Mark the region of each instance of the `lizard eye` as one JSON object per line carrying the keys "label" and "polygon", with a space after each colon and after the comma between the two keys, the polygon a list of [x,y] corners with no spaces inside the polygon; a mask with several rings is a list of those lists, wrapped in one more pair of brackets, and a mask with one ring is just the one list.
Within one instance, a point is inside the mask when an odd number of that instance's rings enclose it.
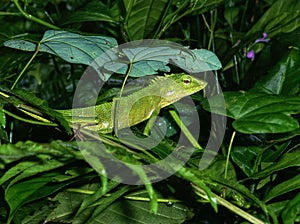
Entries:
{"label": "lizard eye", "polygon": [[183,80],[183,82],[185,85],[189,85],[191,83],[191,79],[187,79],[187,78]]}

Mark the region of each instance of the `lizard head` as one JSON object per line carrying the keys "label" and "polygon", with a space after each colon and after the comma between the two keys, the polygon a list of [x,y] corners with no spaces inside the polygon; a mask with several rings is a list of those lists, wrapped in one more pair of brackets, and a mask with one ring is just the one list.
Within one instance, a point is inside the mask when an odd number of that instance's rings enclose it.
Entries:
{"label": "lizard head", "polygon": [[165,78],[164,82],[162,82],[163,86],[163,90],[161,93],[164,99],[162,103],[162,107],[169,105],[177,101],[186,96],[192,95],[193,94],[205,88],[207,84],[207,82],[203,80],[198,79],[192,76],[185,73],[175,73],[177,74],[166,75]]}

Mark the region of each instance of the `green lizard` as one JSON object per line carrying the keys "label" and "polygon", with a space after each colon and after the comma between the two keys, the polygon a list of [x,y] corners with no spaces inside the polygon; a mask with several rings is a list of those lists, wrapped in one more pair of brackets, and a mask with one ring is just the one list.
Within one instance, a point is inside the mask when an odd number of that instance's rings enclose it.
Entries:
{"label": "green lizard", "polygon": [[133,126],[159,114],[160,109],[172,104],[177,101],[186,96],[188,96],[205,88],[207,84],[205,81],[198,79],[184,73],[178,73],[169,75],[155,77],[150,83],[149,85],[138,91],[127,96],[114,98],[112,102],[104,103],[99,105],[82,108],[78,108],[69,110],[58,110],[69,123],[74,124],[79,124],[84,128],[102,133],[112,133],[114,125],[120,129]]}

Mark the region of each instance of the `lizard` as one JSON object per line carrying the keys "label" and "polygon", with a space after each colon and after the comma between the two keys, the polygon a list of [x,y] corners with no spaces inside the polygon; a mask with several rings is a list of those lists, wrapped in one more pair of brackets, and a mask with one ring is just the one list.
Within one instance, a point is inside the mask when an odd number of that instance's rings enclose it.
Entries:
{"label": "lizard", "polygon": [[140,90],[137,91],[126,96],[116,97],[110,102],[103,103],[98,105],[81,108],[77,108],[65,110],[56,110],[71,124],[80,124],[84,128],[104,134],[113,132],[115,126],[118,130],[133,126],[157,115],[161,109],[176,102],[184,97],[191,95],[205,88],[208,82],[196,78],[185,73],[173,73],[173,74],[162,76],[157,76],[150,81],[149,85]]}

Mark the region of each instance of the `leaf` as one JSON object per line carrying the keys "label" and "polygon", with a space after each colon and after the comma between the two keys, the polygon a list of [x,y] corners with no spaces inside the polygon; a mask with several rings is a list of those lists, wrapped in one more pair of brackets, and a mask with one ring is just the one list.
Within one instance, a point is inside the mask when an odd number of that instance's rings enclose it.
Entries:
{"label": "leaf", "polygon": [[257,82],[254,87],[254,90],[262,91],[269,94],[295,95],[300,92],[300,78],[299,74],[300,70],[300,51],[292,49],[289,54],[276,64],[276,66],[264,77]]}
{"label": "leaf", "polygon": [[269,211],[270,210],[275,212],[273,213],[275,213],[277,217],[279,217],[282,211],[286,206],[289,201],[290,200],[282,200],[284,201],[275,202],[267,205]]}
{"label": "leaf", "polygon": [[285,208],[282,213],[282,219],[284,224],[292,224],[296,223],[296,218],[299,214],[300,204],[300,193],[298,193],[295,197],[288,202]]}
{"label": "leaf", "polygon": [[266,202],[269,201],[274,198],[284,194],[300,188],[300,173],[292,178],[288,179],[288,180],[281,183],[275,186],[272,186],[272,188],[265,196],[263,200]]}
{"label": "leaf", "polygon": [[3,110],[3,105],[0,101],[0,126],[4,128],[6,127],[6,118],[5,114]]}
{"label": "leaf", "polygon": [[40,49],[41,52],[45,52],[57,55],[58,56],[71,63],[85,64],[88,65],[94,61],[98,57],[106,51],[113,47],[117,45],[117,41],[113,38],[98,36],[85,36],[74,33],[63,31],[59,31],[49,30],[45,32],[45,33],[40,43],[41,44]]}
{"label": "leaf", "polygon": [[249,115],[247,116],[237,120],[233,123],[233,127],[238,131],[249,134],[254,133],[280,133],[292,131],[300,127],[297,121],[291,117],[281,113],[272,113],[271,118],[270,115],[266,113],[266,114],[255,115],[253,116]]}
{"label": "leaf", "polygon": [[[172,224],[178,224],[183,223],[187,220],[191,218],[193,213],[185,205],[178,203],[173,203],[170,205],[167,203],[159,203],[158,211],[156,215],[148,211],[148,202],[125,200],[121,199],[111,205],[105,210],[97,216],[94,217],[89,223],[109,224],[118,223],[128,223],[132,224],[149,223]],[[126,210],[123,209],[126,208]]]}
{"label": "leaf", "polygon": [[260,154],[263,149],[259,147],[234,147],[230,155],[233,160],[239,167],[248,177],[252,175],[257,170],[256,163],[257,156]]}
{"label": "leaf", "polygon": [[32,92],[26,91],[23,89],[19,89],[12,92],[14,93],[14,94],[23,100],[24,100],[29,103],[35,106],[40,107],[48,107],[48,103],[47,101],[42,99],[38,97],[34,94]]}
{"label": "leaf", "polygon": [[11,168],[1,176],[0,183],[0,185],[2,185],[7,181],[12,178],[21,174],[22,174],[23,170],[25,170],[32,167],[37,164],[37,161],[25,161],[17,164]]}
{"label": "leaf", "polygon": [[13,220],[15,224],[38,224],[43,223],[49,213],[55,208],[55,204],[48,199],[43,199],[45,200],[39,200],[28,203],[20,209],[18,211],[15,215]]}
{"label": "leaf", "polygon": [[[79,209],[77,209],[77,212],[75,218],[81,216],[79,215],[83,212],[87,213],[87,212],[91,214],[94,210],[90,208],[97,206],[96,205],[101,203],[101,200],[105,193],[110,191],[117,187],[120,183],[112,181],[111,180],[108,184],[107,191],[103,191],[103,186],[97,188],[94,194],[87,196],[86,196],[80,205]],[[86,211],[87,210],[89,211]]]}
{"label": "leaf", "polygon": [[154,34],[156,29],[158,26],[165,11],[168,1],[166,0],[123,0],[124,6],[125,4],[126,14],[125,21],[127,34],[130,40],[135,40],[148,38],[152,38]]}
{"label": "leaf", "polygon": [[271,37],[278,34],[282,32],[287,33],[291,32],[296,29],[300,26],[300,15],[298,11],[300,7],[300,2],[296,0],[287,1],[285,0],[277,0],[265,13],[252,28],[248,31],[247,36],[251,36],[257,33],[267,32],[269,35]]}
{"label": "leaf", "polygon": [[60,189],[64,186],[68,184],[63,182],[50,185],[46,185],[52,182],[53,178],[60,174],[56,172],[51,172],[53,173],[48,173],[38,177],[21,182],[17,183],[6,190],[5,194],[5,198],[10,208],[10,213],[8,219],[8,223],[11,223],[12,219],[13,219],[14,215],[21,206],[26,203],[39,199],[48,195]]}
{"label": "leaf", "polygon": [[99,157],[92,155],[86,150],[81,150],[81,152],[83,155],[86,161],[88,161],[89,165],[99,174],[101,181],[102,185],[102,189],[101,190],[103,194],[107,191],[107,183],[108,185],[107,174],[105,168],[101,162]]}
{"label": "leaf", "polygon": [[82,223],[91,224],[95,223],[95,218],[102,214],[104,210],[106,210],[109,205],[110,205],[126,193],[133,187],[129,185],[123,185],[109,197],[106,197],[102,198],[101,202],[96,208],[93,212],[92,215],[87,215],[78,217],[75,219],[73,221],[74,224],[80,224]]}
{"label": "leaf", "polygon": [[[73,152],[71,148],[66,148],[62,142],[53,142],[49,145],[50,144],[44,144],[34,143],[29,141],[27,142],[19,142],[15,144],[4,144],[0,146],[0,158],[2,162],[3,160],[5,165],[14,162],[15,162],[14,166],[13,166],[4,173],[2,175],[0,179],[0,185],[5,184],[9,187],[11,185],[16,182],[26,178],[34,176],[46,171],[51,171],[63,166],[67,165],[74,157],[81,158],[80,156],[76,156],[76,152]],[[17,164],[16,161],[20,161]]]}
{"label": "leaf", "polygon": [[281,159],[277,162],[267,167],[261,171],[254,174],[250,177],[255,179],[257,178],[260,178],[268,176],[275,172],[291,167],[298,166],[300,166],[300,155],[299,151],[293,151],[295,152],[290,152],[283,155]]}
{"label": "leaf", "polygon": [[[200,15],[204,13],[215,9],[225,1],[223,0],[209,0],[211,1],[203,0],[202,0],[180,1],[176,1],[171,2],[176,8],[176,10],[166,10],[166,13],[162,19],[159,32],[155,37],[156,38],[160,38],[165,31],[167,31],[170,26],[177,23],[179,19],[185,16],[185,17],[190,15],[194,16],[196,15]],[[171,7],[170,5],[170,9],[172,9]]]}
{"label": "leaf", "polygon": [[63,22],[61,23],[64,25],[74,23],[90,21],[102,21],[112,23],[118,23],[118,21],[112,17],[111,12],[107,5],[99,1],[91,1],[83,8],[79,11],[79,10],[74,13],[73,11],[69,14],[66,15]]}
{"label": "leaf", "polygon": [[[48,30],[45,33],[40,43],[39,51],[48,53],[53,54],[60,57],[66,61],[72,63],[89,65],[98,57],[106,51],[113,47],[114,47],[118,44],[114,38],[98,36],[86,36],[78,34],[65,31]],[[4,42],[4,46],[10,47],[16,49],[27,51],[35,51],[37,46],[38,45],[22,40],[11,40]]]}
{"label": "leaf", "polygon": [[34,153],[29,151],[23,150],[21,150],[13,144],[4,144],[0,146],[0,159],[6,163],[6,164],[19,160],[23,158],[29,157],[35,155]]}
{"label": "leaf", "polygon": [[36,161],[34,162],[26,161],[19,163],[6,172],[4,176],[0,179],[0,184],[12,177],[14,177],[14,179],[9,182],[8,188],[15,183],[22,180],[23,179],[31,177],[35,175],[37,175],[47,171],[51,171],[51,172],[58,168],[63,166],[67,164],[64,162],[57,160],[51,160],[47,161],[47,158],[49,158],[49,156],[44,156],[43,161]]}
{"label": "leaf", "polygon": [[3,45],[7,47],[24,51],[35,51],[36,47],[36,44],[25,40],[8,40],[4,42]]}
{"label": "leaf", "polygon": [[198,15],[208,11],[212,10],[216,8],[223,3],[224,3],[224,0],[213,0],[209,1],[203,0],[192,0],[190,4],[190,8],[191,7],[193,12],[197,13]]}
{"label": "leaf", "polygon": [[177,176],[188,181],[189,181],[197,186],[203,190],[204,190],[207,195],[209,201],[211,205],[215,212],[218,212],[217,200],[209,187],[204,183],[202,179],[198,178],[197,175],[194,174],[194,170],[189,168],[181,167],[181,169],[176,173],[176,177]]}
{"label": "leaf", "polygon": [[[299,50],[300,46],[300,44],[298,41],[300,33],[300,27],[290,33],[283,33],[278,35],[274,41],[276,46],[276,49],[284,49],[284,51],[290,50],[292,50],[290,51]],[[277,50],[273,52],[278,52],[278,50]],[[284,56],[282,55],[277,55],[280,56]]]}
{"label": "leaf", "polygon": [[263,151],[262,156],[262,161],[265,162],[272,162],[279,159],[284,153],[286,150],[287,152],[289,145],[290,147],[291,141],[287,141],[280,144],[278,144],[274,145],[274,148],[267,148],[267,149]]}
{"label": "leaf", "polygon": [[[300,113],[300,98],[295,96],[287,97],[276,95],[271,95],[260,93],[250,92],[244,92],[225,92],[224,95],[218,95],[210,99],[209,104],[207,101],[204,105],[205,109],[214,113],[225,115],[234,119],[233,126],[237,131],[248,134],[257,133],[281,133],[296,130],[299,126],[298,121],[290,116],[290,114],[295,114]],[[224,96],[226,104],[226,114],[224,114],[219,102]]]}
{"label": "leaf", "polygon": [[[168,72],[171,70],[170,69],[166,62],[154,61],[149,61],[151,60],[147,61],[140,61],[133,64],[132,69],[130,72],[130,77],[142,77],[148,75],[156,74],[160,71],[161,72]],[[126,64],[118,63],[117,64],[112,62],[113,63],[107,63],[105,64],[105,68],[109,70],[120,74],[124,74],[125,75],[127,73],[128,67]]]}
{"label": "leaf", "polygon": [[[47,217],[45,220],[45,222],[57,221],[65,223],[72,223],[74,216],[80,205],[89,195],[83,193],[73,192],[65,190],[58,193],[58,194],[51,200],[57,204],[57,205]],[[100,187],[98,184],[86,184],[88,185],[81,186],[78,188],[76,188],[76,190],[80,190],[83,192],[92,192],[96,190]],[[90,207],[90,210],[93,210],[93,207]]]}
{"label": "leaf", "polygon": [[238,15],[240,12],[241,8],[239,7],[229,6],[229,5],[225,7],[224,13],[224,17],[230,26],[232,30],[233,29],[233,25],[238,19],[239,18]]}
{"label": "leaf", "polygon": [[[206,71],[216,70],[222,67],[220,62],[216,55],[212,52],[204,49],[189,50],[181,46],[170,42],[154,40],[149,42],[138,41],[121,47],[121,51],[129,60],[124,62],[124,56],[122,60],[115,58],[111,61],[104,64],[104,69],[114,72],[118,72],[124,74],[127,72],[129,64],[133,64],[133,66],[129,76],[136,77],[141,77],[141,76],[154,74],[158,71],[169,71],[170,68],[166,65],[170,63],[173,64],[189,73],[198,73]],[[110,74],[105,74],[105,78],[111,75]],[[110,59],[117,56],[114,56],[110,55]],[[108,59],[103,59],[103,61]]]}
{"label": "leaf", "polygon": [[178,67],[182,68],[188,72],[191,73],[198,73],[206,71],[218,70],[222,67],[221,63],[217,57],[213,52],[203,49],[196,49],[191,51],[195,56],[194,58],[189,56],[184,53],[182,53],[185,57],[180,56],[172,60]]}

